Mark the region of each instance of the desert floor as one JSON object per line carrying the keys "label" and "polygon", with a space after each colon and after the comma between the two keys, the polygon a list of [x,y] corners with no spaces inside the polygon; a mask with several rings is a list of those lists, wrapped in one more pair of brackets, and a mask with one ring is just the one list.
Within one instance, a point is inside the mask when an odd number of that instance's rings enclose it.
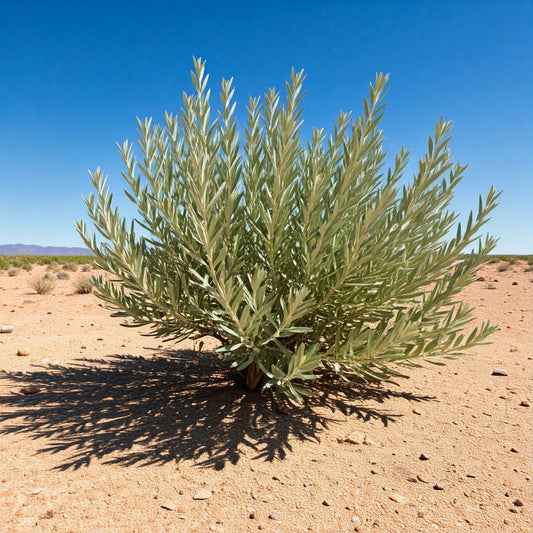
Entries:
{"label": "desert floor", "polygon": [[[261,530],[267,532],[432,532],[532,532],[532,461],[533,277],[522,262],[501,273],[497,264],[487,265],[478,273],[486,279],[471,284],[462,297],[476,307],[477,320],[489,319],[501,329],[491,337],[494,342],[442,367],[430,365],[409,372],[410,377],[397,385],[355,385],[347,387],[333,383],[311,404],[286,415],[273,410],[267,397],[246,391],[212,359],[196,352],[193,341],[176,345],[140,335],[140,330],[121,327],[122,318],[112,318],[93,294],[75,294],[71,280],[60,280],[51,295],[38,296],[28,285],[29,278],[45,271],[43,266],[13,277],[0,273],[0,325],[14,325],[14,332],[0,335],[0,532],[245,532]],[[31,385],[41,388],[35,395],[20,392]],[[495,368],[505,370],[504,376],[492,375]],[[19,350],[30,351],[28,356],[17,356]]]}

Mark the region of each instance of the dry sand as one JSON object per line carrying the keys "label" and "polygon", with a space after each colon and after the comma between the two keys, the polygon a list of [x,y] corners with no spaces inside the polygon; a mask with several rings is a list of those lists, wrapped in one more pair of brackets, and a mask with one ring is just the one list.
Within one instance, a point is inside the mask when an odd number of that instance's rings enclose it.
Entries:
{"label": "dry sand", "polygon": [[[476,307],[477,319],[490,319],[500,327],[489,345],[476,348],[473,355],[447,362],[447,366],[416,369],[398,385],[340,387],[333,383],[313,404],[286,416],[274,411],[263,396],[243,390],[209,358],[196,354],[192,340],[177,347],[120,326],[121,320],[100,307],[95,296],[74,294],[72,279],[60,281],[51,295],[37,296],[28,286],[28,279],[44,267],[13,277],[0,274],[0,325],[13,324],[14,332],[0,335],[0,495],[0,532],[245,532],[261,530],[267,532],[432,532],[532,532],[531,476],[533,284],[523,262],[504,272],[489,264],[479,273],[487,279],[471,284],[462,297]],[[24,396],[21,387],[41,386],[41,392]],[[494,368],[505,369],[507,376],[492,376]],[[28,350],[29,356],[17,356],[17,350]]]}

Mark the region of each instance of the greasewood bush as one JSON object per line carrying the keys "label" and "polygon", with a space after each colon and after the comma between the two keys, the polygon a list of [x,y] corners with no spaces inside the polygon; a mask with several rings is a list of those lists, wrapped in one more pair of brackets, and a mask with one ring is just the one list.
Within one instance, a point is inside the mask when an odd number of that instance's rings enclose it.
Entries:
{"label": "greasewood bush", "polygon": [[379,125],[383,115],[387,76],[378,73],[358,119],[341,111],[332,135],[315,128],[308,139],[302,136],[303,72],[292,73],[283,105],[278,92],[270,88],[263,99],[249,98],[243,139],[236,120],[232,81],[222,80],[220,111],[213,117],[204,62],[195,59],[194,94],[185,94],[180,115],[166,114],[163,126],[140,120],[139,158],[128,141],[119,148],[125,165],[126,194],[136,207],[139,215],[131,222],[120,216],[100,168],[90,175],[96,192],[86,198],[89,216],[100,237],[88,229],[83,220],[76,224],[83,240],[95,255],[94,264],[113,276],[95,278],[95,292],[110,308],[129,314],[134,326],[150,325],[154,336],[179,340],[210,335],[221,341],[213,353],[245,377],[248,386],[274,390],[277,398],[301,401],[309,392],[304,383],[331,372],[347,379],[388,380],[423,361],[441,364],[442,358],[454,357],[485,341],[496,328],[485,322],[466,334],[462,330],[472,319],[472,308],[457,299],[458,293],[474,280],[477,268],[487,260],[496,240],[477,234],[496,205],[498,195],[492,187],[463,227],[449,205],[466,167],[451,162],[450,123],[440,120],[411,181],[401,181],[408,161],[408,150],[400,149],[391,168],[385,169],[384,137]]}
{"label": "greasewood bush", "polygon": [[90,277],[86,276],[80,276],[73,283],[77,294],[87,294],[92,292],[93,288],[93,283]]}
{"label": "greasewood bush", "polygon": [[29,283],[30,287],[34,289],[36,293],[42,295],[47,294],[52,292],[56,285],[56,278],[50,274],[46,274],[42,276],[35,276],[31,279]]}

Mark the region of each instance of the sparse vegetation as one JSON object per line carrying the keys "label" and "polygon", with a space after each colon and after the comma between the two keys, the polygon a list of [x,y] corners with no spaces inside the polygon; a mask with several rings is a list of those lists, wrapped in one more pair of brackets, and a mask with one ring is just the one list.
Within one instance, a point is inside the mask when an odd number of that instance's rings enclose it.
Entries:
{"label": "sparse vegetation", "polygon": [[17,268],[10,268],[8,271],[8,276],[13,277],[17,276],[19,273],[19,269]]}
{"label": "sparse vegetation", "polygon": [[66,280],[70,278],[69,274],[66,272],[63,271],[58,273],[57,274],[56,276],[58,280]]}
{"label": "sparse vegetation", "polygon": [[50,274],[46,274],[42,276],[35,276],[31,279],[29,283],[30,287],[34,289],[36,293],[42,295],[47,294],[52,292],[56,285],[56,281],[55,277]]}
{"label": "sparse vegetation", "polygon": [[81,271],[83,272],[87,272],[91,271],[92,268],[90,264],[84,264],[83,266],[82,264]]}
{"label": "sparse vegetation", "polygon": [[75,272],[77,270],[78,264],[74,262],[68,262],[63,264],[63,269],[69,271]]}
{"label": "sparse vegetation", "polygon": [[74,286],[77,294],[87,294],[92,292],[93,288],[93,282],[91,278],[87,276],[79,276],[74,282]]}
{"label": "sparse vegetation", "polygon": [[506,262],[502,264],[498,267],[498,271],[500,272],[503,272],[509,270],[511,263],[507,262]]}
{"label": "sparse vegetation", "polygon": [[84,256],[18,256],[0,255],[0,270],[6,270],[10,267],[20,268],[29,267],[36,265],[47,265],[52,270],[60,270],[61,266],[60,265],[68,262],[78,264],[76,265],[92,264],[94,257],[90,255]]}

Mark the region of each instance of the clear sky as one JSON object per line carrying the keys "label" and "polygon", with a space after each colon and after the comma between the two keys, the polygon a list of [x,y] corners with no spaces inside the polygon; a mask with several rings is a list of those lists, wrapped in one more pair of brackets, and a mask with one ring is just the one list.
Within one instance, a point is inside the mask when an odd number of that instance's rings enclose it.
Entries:
{"label": "clear sky", "polygon": [[376,72],[390,72],[388,106],[383,124],[388,150],[395,152],[403,145],[412,150],[414,161],[423,154],[439,116],[454,122],[453,147],[457,161],[470,164],[453,207],[463,214],[476,207],[478,194],[486,193],[491,184],[504,192],[487,230],[500,238],[496,253],[533,253],[533,169],[532,102],[533,2],[525,0],[321,1],[226,2],[160,1],[144,2],[74,1],[0,1],[0,244],[15,243],[66,246],[82,245],[72,223],[86,214],[82,195],[92,192],[87,171],[100,165],[110,176],[110,186],[117,192],[122,189],[122,164],[114,142],[137,139],[136,117],[150,116],[161,123],[164,111],[179,111],[182,90],[191,91],[192,55],[206,59],[214,94],[218,94],[221,77],[234,77],[239,111],[243,111],[249,95],[259,96],[271,85],[281,89],[293,66],[306,71],[305,125],[331,128],[340,109],[358,114]]}

